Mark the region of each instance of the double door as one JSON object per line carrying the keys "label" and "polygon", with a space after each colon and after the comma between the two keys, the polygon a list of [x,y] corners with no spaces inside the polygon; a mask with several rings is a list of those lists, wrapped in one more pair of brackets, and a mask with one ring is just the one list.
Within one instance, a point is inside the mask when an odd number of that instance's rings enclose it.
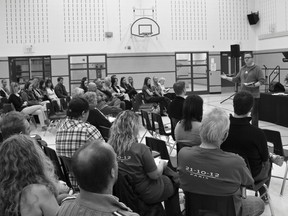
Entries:
{"label": "double door", "polygon": [[186,91],[188,94],[191,93],[204,94],[209,93],[209,85],[208,87],[209,81],[209,71],[208,52],[178,52],[175,54],[176,62],[176,81],[183,80],[186,84]]}

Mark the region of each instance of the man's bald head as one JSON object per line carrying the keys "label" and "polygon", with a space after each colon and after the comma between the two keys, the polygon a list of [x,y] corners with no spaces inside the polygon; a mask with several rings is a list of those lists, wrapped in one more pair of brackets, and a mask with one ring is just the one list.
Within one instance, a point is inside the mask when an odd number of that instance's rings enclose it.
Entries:
{"label": "man's bald head", "polygon": [[96,193],[101,193],[106,190],[110,186],[112,187],[114,183],[117,178],[117,166],[116,155],[112,147],[108,144],[101,140],[94,140],[89,143],[79,148],[74,154],[72,158],[72,170],[75,176],[80,188],[86,191]]}

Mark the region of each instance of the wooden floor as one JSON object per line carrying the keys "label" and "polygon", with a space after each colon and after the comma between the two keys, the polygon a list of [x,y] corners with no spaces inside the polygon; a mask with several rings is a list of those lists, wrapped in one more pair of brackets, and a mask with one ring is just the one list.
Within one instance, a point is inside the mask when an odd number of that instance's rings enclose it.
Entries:
{"label": "wooden floor", "polygon": [[[272,177],[269,190],[275,214],[275,216],[284,216],[288,215],[288,181],[285,187],[283,196],[280,196],[280,191],[283,179],[274,178]],[[201,95],[204,101],[204,113],[216,107],[220,107],[227,111],[227,113],[233,113],[232,99],[230,99],[221,104],[219,103],[235,92],[231,91],[233,92],[228,92],[220,94]],[[259,126],[260,128],[264,128],[276,130],[280,131],[282,139],[282,144],[288,144],[288,131],[286,127],[279,126],[271,123],[265,122],[260,121]],[[45,133],[39,130],[40,126],[31,133],[36,133],[40,135],[47,142],[49,146],[55,149],[55,134],[51,134],[49,131]],[[272,175],[282,177],[284,176],[285,166],[285,162],[282,167],[280,167],[274,164],[273,166]],[[270,210],[268,205],[266,205],[265,211],[262,215],[266,216],[271,215]],[[167,123],[169,122],[168,117],[163,117],[163,121]],[[140,137],[145,132],[144,128],[141,128],[140,133]],[[172,156],[177,153],[173,151]]]}

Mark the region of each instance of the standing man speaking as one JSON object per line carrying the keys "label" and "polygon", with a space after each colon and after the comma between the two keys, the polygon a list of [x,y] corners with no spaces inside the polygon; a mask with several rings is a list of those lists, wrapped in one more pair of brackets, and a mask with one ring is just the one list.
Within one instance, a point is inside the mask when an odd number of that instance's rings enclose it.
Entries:
{"label": "standing man speaking", "polygon": [[244,58],[245,64],[240,70],[238,74],[234,77],[227,77],[226,74],[221,75],[221,78],[236,83],[240,83],[241,85],[241,91],[246,91],[250,92],[253,96],[254,100],[254,103],[251,114],[252,120],[252,125],[259,127],[258,126],[258,109],[260,94],[259,87],[264,84],[265,80],[264,75],[260,67],[254,63],[253,54],[252,52],[245,52],[244,54]]}

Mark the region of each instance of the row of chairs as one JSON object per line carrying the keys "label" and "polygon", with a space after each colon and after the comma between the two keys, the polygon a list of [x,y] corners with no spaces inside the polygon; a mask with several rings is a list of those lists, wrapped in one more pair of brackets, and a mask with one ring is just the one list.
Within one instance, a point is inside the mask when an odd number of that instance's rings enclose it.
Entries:
{"label": "row of chairs", "polygon": [[158,137],[165,136],[167,141],[168,146],[170,149],[170,156],[176,145],[175,141],[170,142],[170,135],[174,139],[172,135],[174,134],[173,130],[169,126],[167,130],[164,128],[166,128],[162,120],[162,119],[161,115],[152,112],[150,113],[146,111],[142,110],[141,111],[142,125],[144,126],[146,130],[142,137],[140,142],[142,142],[148,131],[153,137]]}

